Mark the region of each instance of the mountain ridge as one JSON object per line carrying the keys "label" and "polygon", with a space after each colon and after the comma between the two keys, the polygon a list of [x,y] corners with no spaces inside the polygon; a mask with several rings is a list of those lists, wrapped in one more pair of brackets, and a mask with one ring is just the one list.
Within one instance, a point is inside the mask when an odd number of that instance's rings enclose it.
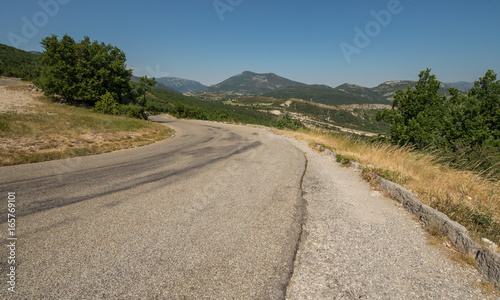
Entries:
{"label": "mountain ridge", "polygon": [[194,92],[205,89],[208,87],[197,81],[182,78],[174,77],[163,77],[161,78],[157,78],[156,81],[161,84],[167,86],[176,90],[182,93],[183,94]]}
{"label": "mountain ridge", "polygon": [[[340,85],[334,88],[323,84],[307,84],[282,77],[273,73],[256,73],[249,71],[244,71],[204,90],[198,92],[198,94],[202,93],[217,94],[231,97],[236,96],[263,96],[284,99],[294,98],[307,100],[328,105],[355,104],[390,104],[394,98],[395,91],[399,89],[406,89],[408,85],[414,87],[418,81],[410,80],[400,80],[386,81],[373,88],[364,87],[356,84],[346,83]],[[467,82],[451,83],[442,83],[439,92],[443,94],[449,94],[448,88],[455,87],[464,93],[474,84]]]}
{"label": "mountain ridge", "polygon": [[256,73],[249,71],[245,71],[241,73],[231,77],[217,84],[210,86],[202,92],[216,93],[228,95],[257,95],[276,90],[290,86],[306,86],[307,84],[291,80],[277,75],[273,73]]}

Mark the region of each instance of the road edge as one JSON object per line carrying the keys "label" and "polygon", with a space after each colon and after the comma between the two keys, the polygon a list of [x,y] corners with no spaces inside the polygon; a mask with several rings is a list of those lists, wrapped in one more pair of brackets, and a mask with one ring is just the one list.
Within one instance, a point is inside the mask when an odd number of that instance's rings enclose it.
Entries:
{"label": "road edge", "polygon": [[[487,247],[481,246],[471,239],[467,229],[459,223],[452,220],[445,214],[437,210],[422,203],[415,194],[398,184],[380,177],[375,179],[380,188],[394,199],[402,204],[406,210],[416,217],[427,227],[431,226],[436,227],[450,240],[457,249],[470,255],[476,260],[478,271],[500,289],[500,254],[493,251]],[[365,168],[352,161],[349,167],[356,170],[360,170],[362,176]],[[322,148],[326,153],[336,159],[336,154],[330,150]]]}

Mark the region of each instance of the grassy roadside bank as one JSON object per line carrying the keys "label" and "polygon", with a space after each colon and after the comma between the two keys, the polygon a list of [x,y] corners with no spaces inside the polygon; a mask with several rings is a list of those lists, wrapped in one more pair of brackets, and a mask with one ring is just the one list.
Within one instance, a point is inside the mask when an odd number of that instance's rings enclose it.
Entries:
{"label": "grassy roadside bank", "polygon": [[486,238],[498,244],[500,240],[500,183],[483,177],[473,172],[457,170],[439,161],[436,154],[415,151],[407,147],[402,147],[379,143],[373,143],[340,134],[306,130],[301,130],[296,132],[286,132],[286,134],[315,145],[321,145],[340,155],[345,162],[354,161],[369,167],[370,172],[366,173],[365,179],[369,181],[376,174],[402,185],[416,194],[422,202],[446,214],[452,219],[465,226],[478,243],[482,243],[481,238]]}
{"label": "grassy roadside bank", "polygon": [[97,154],[146,145],[170,137],[174,131],[162,125],[148,121],[118,116],[99,114],[87,109],[55,103],[40,93],[29,91],[27,84],[3,87],[2,101],[8,101],[6,97],[31,100],[30,105],[21,108],[21,113],[11,110],[0,111],[0,166],[39,162],[72,157]]}

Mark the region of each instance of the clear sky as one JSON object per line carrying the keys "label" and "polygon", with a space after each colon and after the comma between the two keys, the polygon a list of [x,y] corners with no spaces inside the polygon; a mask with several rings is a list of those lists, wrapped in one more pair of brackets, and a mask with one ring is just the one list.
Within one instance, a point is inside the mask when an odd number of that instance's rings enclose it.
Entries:
{"label": "clear sky", "polygon": [[0,42],[26,50],[42,51],[39,41],[51,34],[62,36],[67,33],[79,42],[84,36],[118,47],[127,54],[127,67],[134,69],[134,74],[160,77],[171,76],[195,80],[210,86],[246,70],[261,73],[275,73],[286,78],[311,84],[326,84],[334,87],[346,82],[372,87],[389,80],[416,80],[420,71],[430,67],[440,81],[475,81],[491,68],[500,76],[500,1],[496,0],[342,0],[157,0],[132,1],[90,0],[33,0],[13,1],[2,0],[0,7]]}

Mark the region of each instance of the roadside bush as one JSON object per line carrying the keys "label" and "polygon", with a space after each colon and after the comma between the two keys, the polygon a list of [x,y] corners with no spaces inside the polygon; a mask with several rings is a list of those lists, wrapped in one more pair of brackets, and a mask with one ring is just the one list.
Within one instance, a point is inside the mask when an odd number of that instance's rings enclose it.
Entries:
{"label": "roadside bush", "polygon": [[125,115],[131,117],[141,119],[148,119],[148,117],[145,112],[143,108],[141,106],[129,105],[119,105],[119,109],[122,111],[121,115]]}
{"label": "roadside bush", "polygon": [[99,101],[97,101],[94,107],[94,111],[97,112],[105,114],[116,114],[116,112],[118,105],[117,101],[116,101],[111,93],[107,92],[107,93],[103,95]]}
{"label": "roadside bush", "polygon": [[118,103],[114,98],[111,93],[107,92],[106,94],[102,96],[100,101],[96,102],[94,107],[94,111],[105,114],[116,115],[121,115],[141,119],[147,119],[147,115],[145,113],[143,108],[139,106],[134,106],[122,104],[118,104]]}
{"label": "roadside bush", "polygon": [[302,123],[298,120],[297,119],[293,119],[289,114],[290,113],[286,113],[280,117],[274,124],[274,128],[275,127],[279,129],[284,129],[297,130],[302,127],[303,127]]}

